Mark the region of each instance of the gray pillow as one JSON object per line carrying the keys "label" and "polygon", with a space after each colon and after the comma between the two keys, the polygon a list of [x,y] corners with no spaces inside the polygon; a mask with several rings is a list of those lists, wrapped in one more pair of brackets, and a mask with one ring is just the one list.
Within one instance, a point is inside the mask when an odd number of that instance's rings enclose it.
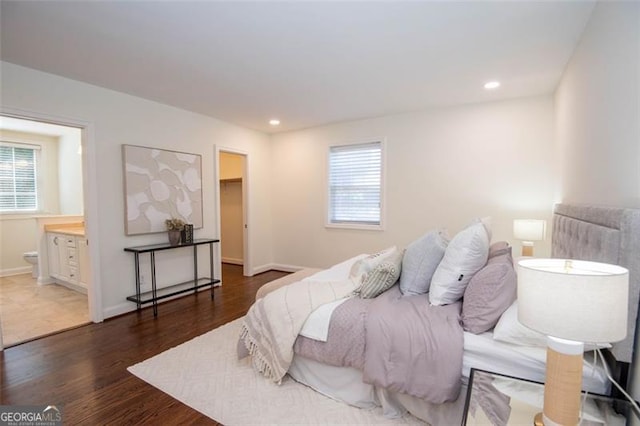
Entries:
{"label": "gray pillow", "polygon": [[402,272],[400,278],[400,291],[405,295],[417,295],[427,293],[434,273],[445,253],[448,242],[448,240],[442,231],[431,231],[419,239],[411,243],[407,248],[402,261]]}
{"label": "gray pillow", "polygon": [[504,241],[497,241],[499,242],[492,243],[489,248],[489,250],[488,259],[507,253],[511,254],[511,247],[510,247],[508,242]]}
{"label": "gray pillow", "polygon": [[360,297],[365,299],[374,298],[381,294],[393,286],[397,282],[400,275],[402,264],[403,252],[396,249],[395,253],[389,256],[366,275],[359,290]]}
{"label": "gray pillow", "polygon": [[517,279],[509,246],[505,253],[492,257],[485,266],[472,277],[464,293],[461,316],[464,330],[477,334],[487,331],[495,326],[503,313],[507,310],[516,299],[517,291]]}

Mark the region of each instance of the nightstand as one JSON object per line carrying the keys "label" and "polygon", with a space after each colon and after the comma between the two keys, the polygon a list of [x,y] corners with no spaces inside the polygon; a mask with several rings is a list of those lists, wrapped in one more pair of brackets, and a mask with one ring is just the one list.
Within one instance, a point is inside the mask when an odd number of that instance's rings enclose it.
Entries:
{"label": "nightstand", "polygon": [[[526,426],[533,425],[534,416],[542,410],[544,395],[544,388],[543,384],[476,369],[472,369],[467,393],[462,425],[491,425],[495,426],[510,425],[519,425]],[[640,416],[634,412],[629,402],[602,396],[589,394],[583,408],[584,416],[581,425],[595,426],[604,425],[640,425]]]}

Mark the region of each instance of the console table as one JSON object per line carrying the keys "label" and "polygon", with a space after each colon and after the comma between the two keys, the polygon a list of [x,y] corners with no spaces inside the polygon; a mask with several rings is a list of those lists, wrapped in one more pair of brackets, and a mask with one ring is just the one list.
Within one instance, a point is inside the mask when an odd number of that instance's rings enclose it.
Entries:
{"label": "console table", "polygon": [[[145,304],[152,303],[154,316],[157,317],[157,302],[162,299],[184,293],[192,292],[197,295],[198,289],[208,286],[211,286],[211,299],[214,299],[214,285],[221,280],[214,279],[213,250],[213,244],[219,242],[219,239],[196,239],[191,243],[186,243],[175,245],[171,245],[167,243],[130,247],[125,248],[124,251],[134,253],[135,261],[135,274],[136,294],[128,297],[127,300],[135,302],[139,311]],[[175,249],[185,247],[193,247],[193,258],[194,276],[192,280],[175,284],[158,289],[156,282],[155,259],[155,252],[159,251]],[[141,292],[140,273],[140,268],[139,261],[142,253],[149,253],[150,257],[151,280],[152,290],[145,292]],[[209,253],[210,277],[198,277],[198,261],[197,250],[199,245],[209,245]]]}

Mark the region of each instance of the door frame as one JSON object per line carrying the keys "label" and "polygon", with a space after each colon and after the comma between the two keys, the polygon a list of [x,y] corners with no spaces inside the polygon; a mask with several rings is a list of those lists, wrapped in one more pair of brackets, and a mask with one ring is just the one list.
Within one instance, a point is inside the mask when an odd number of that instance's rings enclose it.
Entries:
{"label": "door frame", "polygon": [[[242,182],[243,236],[243,276],[253,276],[253,269],[251,265],[250,240],[251,227],[249,225],[250,212],[249,197],[250,186],[248,182],[249,158],[249,152],[229,147],[214,145],[215,154],[214,159],[215,163],[214,167],[215,173],[214,178],[216,185],[216,193],[217,235],[220,236],[221,230],[221,215],[220,192],[220,153],[223,152],[243,156]],[[216,245],[218,253],[218,259],[222,260],[221,247],[222,243]]]}
{"label": "door frame", "polygon": [[87,289],[89,314],[91,322],[98,323],[104,321],[104,315],[102,307],[102,291],[100,267],[100,246],[98,237],[99,233],[99,224],[97,160],[95,137],[95,126],[93,122],[80,119],[59,116],[4,106],[0,106],[0,114],[9,117],[70,127],[81,128],[81,140],[82,154],[81,158],[83,179],[83,212],[85,220],[85,235],[89,243],[89,248],[91,271],[91,279]]}

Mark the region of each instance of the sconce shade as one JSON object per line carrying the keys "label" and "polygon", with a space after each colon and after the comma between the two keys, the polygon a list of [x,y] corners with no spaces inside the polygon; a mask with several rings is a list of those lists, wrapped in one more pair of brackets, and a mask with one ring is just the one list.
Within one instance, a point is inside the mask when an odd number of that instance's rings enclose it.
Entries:
{"label": "sconce shade", "polygon": [[513,230],[514,236],[517,240],[530,241],[539,241],[544,240],[546,227],[546,220],[522,219],[515,219],[513,225]]}
{"label": "sconce shade", "polygon": [[607,343],[621,341],[626,337],[627,330],[628,292],[628,270],[620,266],[579,260],[553,259],[526,259],[518,262],[518,320],[526,326],[548,336],[588,343]]}

